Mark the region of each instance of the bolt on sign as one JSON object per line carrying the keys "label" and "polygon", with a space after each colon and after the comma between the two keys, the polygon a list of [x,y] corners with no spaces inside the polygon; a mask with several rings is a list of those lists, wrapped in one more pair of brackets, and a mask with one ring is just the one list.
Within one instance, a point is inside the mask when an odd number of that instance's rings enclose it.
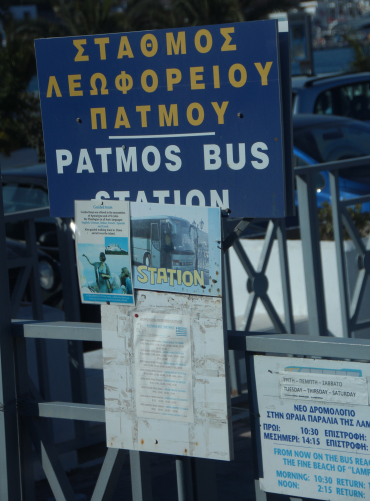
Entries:
{"label": "bolt on sign", "polygon": [[231,208],[233,216],[284,217],[286,213],[278,28],[276,20],[129,33],[35,40],[47,164],[51,215],[72,218],[75,199],[107,199]]}

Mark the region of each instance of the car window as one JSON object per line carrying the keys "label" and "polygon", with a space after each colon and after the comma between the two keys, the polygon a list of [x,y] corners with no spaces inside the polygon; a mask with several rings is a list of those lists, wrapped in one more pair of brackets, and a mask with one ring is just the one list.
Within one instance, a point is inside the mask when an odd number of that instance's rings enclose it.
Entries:
{"label": "car window", "polygon": [[314,106],[314,113],[319,114],[324,114],[345,116],[365,121],[370,120],[370,82],[363,82],[359,83],[337,87],[327,90],[319,94]]}
{"label": "car window", "polygon": [[329,115],[333,114],[332,98],[332,94],[331,90],[327,90],[327,91],[321,93],[317,99],[315,104],[314,113],[319,114],[329,114]]}
{"label": "car window", "polygon": [[7,213],[38,208],[47,207],[49,204],[47,192],[41,187],[33,185],[27,185],[16,183],[3,184],[3,196],[4,212]]}
{"label": "car window", "polygon": [[293,157],[293,163],[294,167],[298,167],[310,165],[307,161],[299,156],[294,154]]}
{"label": "car window", "polygon": [[370,155],[370,126],[360,123],[350,123],[345,121],[340,123],[318,124],[294,130],[294,145],[319,163]]}

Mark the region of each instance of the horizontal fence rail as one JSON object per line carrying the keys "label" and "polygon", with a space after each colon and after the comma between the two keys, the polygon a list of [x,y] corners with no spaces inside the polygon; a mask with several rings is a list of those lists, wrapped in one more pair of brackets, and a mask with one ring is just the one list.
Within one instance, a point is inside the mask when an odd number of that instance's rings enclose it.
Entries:
{"label": "horizontal fence rail", "polygon": [[5,223],[14,222],[25,221],[38,218],[46,217],[50,216],[50,211],[49,207],[45,207],[41,208],[30,209],[4,214],[4,219]]}
{"label": "horizontal fence rail", "polygon": [[[228,330],[228,349],[233,350],[279,353],[285,354],[308,355],[307,348],[308,340],[310,344],[310,356],[316,356],[328,358],[344,358],[358,360],[370,360],[370,340],[361,339],[325,337],[319,336],[315,337],[295,334],[278,334],[237,331]],[[32,321],[12,321],[12,332],[14,336],[28,338],[34,337],[47,339],[78,340],[102,340],[101,324],[76,323],[72,322],[56,322],[52,323]],[[53,327],[57,325],[57,334]],[[93,409],[101,406],[89,406]],[[75,411],[78,413],[78,406]],[[88,337],[90,332],[92,337]]]}
{"label": "horizontal fence rail", "polygon": [[370,156],[366,156],[362,157],[350,159],[340,160],[318,164],[303,166],[295,167],[294,170],[295,175],[302,175],[311,172],[329,171],[336,170],[350,169],[354,171],[356,168],[365,167],[369,167],[370,163]]}

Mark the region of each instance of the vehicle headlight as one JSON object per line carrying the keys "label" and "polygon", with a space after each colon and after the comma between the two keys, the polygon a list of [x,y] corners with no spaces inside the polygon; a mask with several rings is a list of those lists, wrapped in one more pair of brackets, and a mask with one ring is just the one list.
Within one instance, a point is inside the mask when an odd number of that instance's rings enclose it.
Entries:
{"label": "vehicle headlight", "polygon": [[54,271],[51,265],[46,261],[39,261],[39,271],[41,287],[46,290],[51,290],[54,285],[55,278],[54,277]]}

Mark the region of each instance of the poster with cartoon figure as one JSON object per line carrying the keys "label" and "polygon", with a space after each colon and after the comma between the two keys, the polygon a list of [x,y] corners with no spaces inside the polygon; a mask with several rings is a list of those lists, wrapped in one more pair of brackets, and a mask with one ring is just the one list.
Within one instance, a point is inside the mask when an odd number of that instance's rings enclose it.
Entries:
{"label": "poster with cartoon figure", "polygon": [[76,245],[76,253],[81,297],[82,303],[111,303],[134,304],[131,264],[130,217],[129,203],[122,201],[94,200],[90,201],[75,201]]}

